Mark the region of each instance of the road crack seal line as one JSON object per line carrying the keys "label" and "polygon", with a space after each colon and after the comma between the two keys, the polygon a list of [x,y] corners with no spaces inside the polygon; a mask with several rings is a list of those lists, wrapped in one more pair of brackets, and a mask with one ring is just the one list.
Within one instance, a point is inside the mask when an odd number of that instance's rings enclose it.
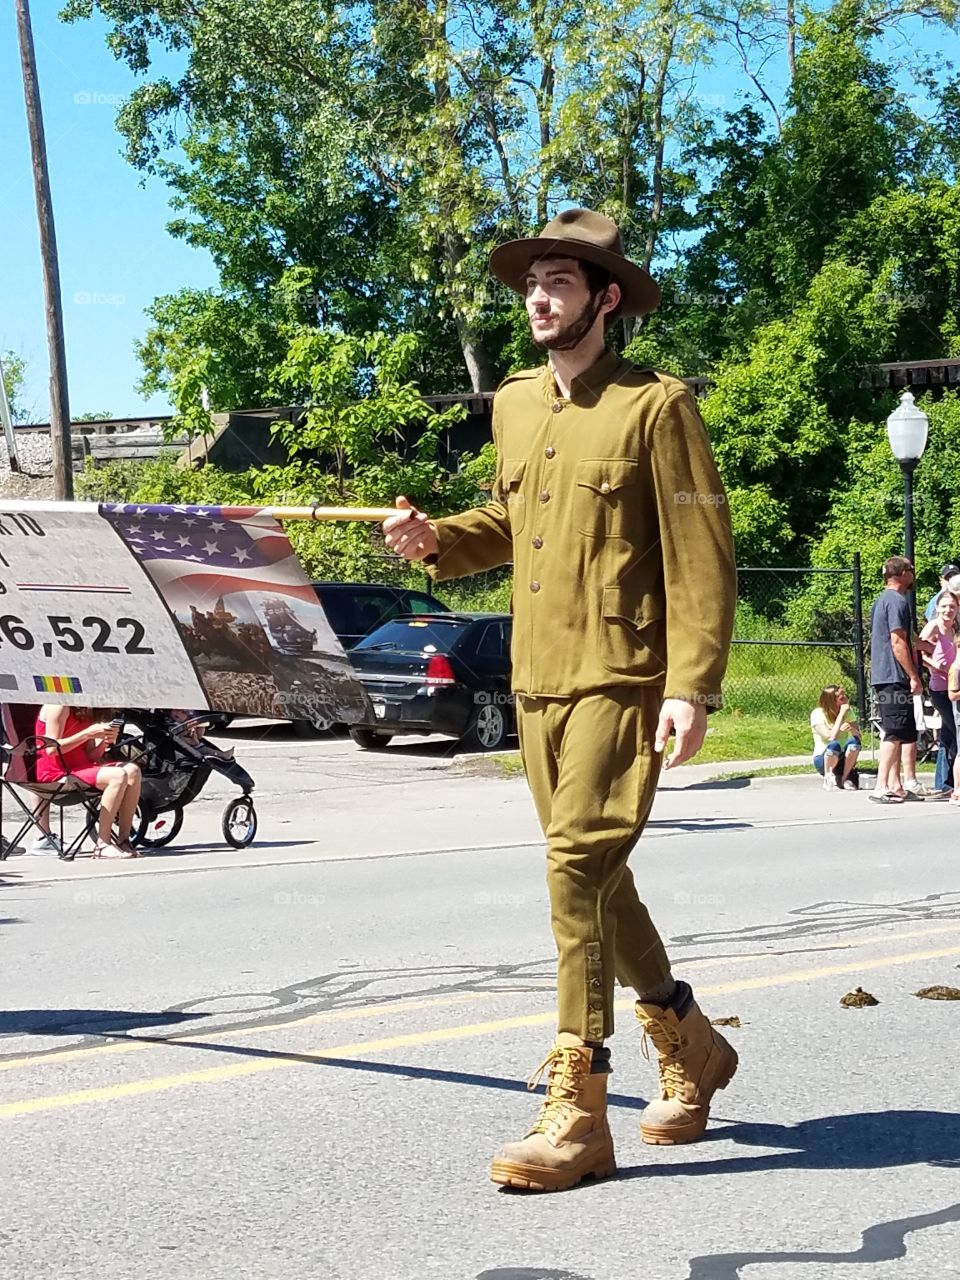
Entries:
{"label": "road crack seal line", "polygon": [[[698,1256],[690,1259],[690,1269],[687,1280],[738,1280],[743,1267],[786,1263],[837,1264],[866,1264],[903,1259],[907,1256],[906,1237],[910,1233],[960,1221],[960,1202],[931,1213],[874,1225],[863,1230],[861,1248],[851,1252],[764,1252]],[[823,1272],[813,1271],[809,1274],[814,1278]]]}
{"label": "road crack seal line", "polygon": [[[210,1044],[209,1050],[233,1054],[248,1052],[257,1056],[251,1061],[84,1089],[64,1094],[42,1096],[0,1104],[0,1119],[160,1092],[183,1086],[218,1083],[298,1065],[323,1065],[324,1060],[349,1058],[495,1034],[516,1029],[552,1025],[556,1020],[556,1009],[547,1012],[405,1034],[381,1039],[294,1053],[244,1049],[238,1046]],[[839,974],[856,972],[960,955],[960,946],[940,951],[908,953],[816,969],[801,970],[697,988],[699,998],[752,990],[805,983]],[[165,1047],[198,1047],[200,1041],[160,1040]],[[619,1011],[633,1010],[633,1000],[618,1000],[614,1007]]]}

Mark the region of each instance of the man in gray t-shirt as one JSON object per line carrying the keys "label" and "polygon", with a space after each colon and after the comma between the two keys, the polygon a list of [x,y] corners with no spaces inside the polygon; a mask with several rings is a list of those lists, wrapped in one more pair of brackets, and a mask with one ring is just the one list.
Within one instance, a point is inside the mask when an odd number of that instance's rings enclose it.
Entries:
{"label": "man in gray t-shirt", "polygon": [[[914,582],[913,565],[903,557],[893,556],[885,562],[883,572],[885,589],[871,607],[871,684],[883,734],[879,755],[877,781],[871,799],[879,803],[891,804],[924,799],[924,791],[916,777],[916,756],[917,730],[913,698],[923,692],[912,649],[913,621],[907,595]],[[901,760],[905,776],[904,785],[900,783]]]}

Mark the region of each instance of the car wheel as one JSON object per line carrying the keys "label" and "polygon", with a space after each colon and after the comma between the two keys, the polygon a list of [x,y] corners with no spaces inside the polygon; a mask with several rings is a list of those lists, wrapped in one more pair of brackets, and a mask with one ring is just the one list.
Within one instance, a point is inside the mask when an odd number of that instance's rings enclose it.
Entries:
{"label": "car wheel", "polygon": [[369,729],[358,728],[350,730],[350,737],[361,748],[367,750],[378,750],[386,747],[394,735]]}
{"label": "car wheel", "polygon": [[294,719],[291,723],[296,734],[301,737],[311,738],[327,734],[331,731],[336,722],[333,718],[322,713],[318,712],[310,717],[301,719]]}
{"label": "car wheel", "polygon": [[492,700],[477,707],[474,711],[467,729],[461,739],[461,745],[469,750],[480,751],[494,751],[503,747],[509,734],[509,721],[505,709]]}

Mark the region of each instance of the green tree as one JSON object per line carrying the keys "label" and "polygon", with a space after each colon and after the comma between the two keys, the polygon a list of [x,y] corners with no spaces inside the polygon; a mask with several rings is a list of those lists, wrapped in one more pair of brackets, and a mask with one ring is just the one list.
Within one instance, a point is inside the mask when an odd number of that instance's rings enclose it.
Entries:
{"label": "green tree", "polygon": [[[451,330],[471,387],[489,390],[504,369],[497,357],[511,330],[511,303],[492,290],[485,259],[493,242],[538,227],[560,200],[585,199],[620,216],[633,252],[647,262],[658,253],[663,232],[684,225],[693,169],[678,167],[681,149],[701,128],[690,94],[695,61],[714,36],[711,22],[687,17],[677,0],[598,0],[465,3],[461,0],[372,0],[347,8],[313,0],[170,0],[161,6],[136,0],[70,0],[64,12],[71,21],[99,14],[110,23],[110,47],[143,79],[117,120],[132,164],[169,182],[179,211],[173,233],[212,252],[225,292],[269,312],[269,296],[293,267],[304,273],[313,310],[303,309],[299,320],[358,334],[379,327],[427,335],[428,390],[447,389],[452,375]],[[179,79],[153,73],[156,51],[176,51],[184,65]]]}
{"label": "green tree", "polygon": [[26,374],[26,362],[13,351],[7,350],[0,354],[0,362],[3,372],[3,382],[13,422],[26,422],[33,416],[32,411],[22,401]]}

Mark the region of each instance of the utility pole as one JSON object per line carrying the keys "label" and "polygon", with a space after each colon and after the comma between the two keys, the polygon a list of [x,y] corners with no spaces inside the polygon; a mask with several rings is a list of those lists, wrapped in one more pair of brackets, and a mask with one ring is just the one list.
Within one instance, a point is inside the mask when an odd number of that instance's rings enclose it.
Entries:
{"label": "utility pole", "polygon": [[35,55],[28,0],[15,0],[27,119],[31,147],[44,283],[45,304],[50,368],[51,441],[55,494],[56,500],[72,500],[74,495],[68,392],[59,268]]}

